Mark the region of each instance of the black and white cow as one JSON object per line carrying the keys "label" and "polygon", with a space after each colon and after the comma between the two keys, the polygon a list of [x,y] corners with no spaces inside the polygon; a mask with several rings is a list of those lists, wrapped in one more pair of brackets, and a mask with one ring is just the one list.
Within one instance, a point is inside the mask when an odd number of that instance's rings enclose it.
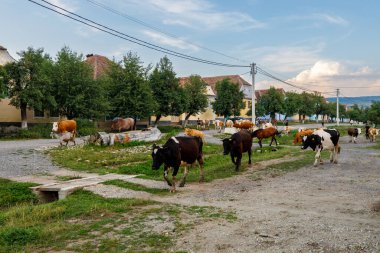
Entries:
{"label": "black and white cow", "polygon": [[352,139],[348,142],[352,142],[356,143],[356,140],[359,134],[361,134],[361,128],[348,128],[347,133],[348,131],[348,134],[351,138]]}
{"label": "black and white cow", "polygon": [[[185,185],[186,177],[188,173],[188,167],[186,166],[194,164],[197,160],[200,167],[200,182],[204,182],[203,159],[203,155],[202,151],[203,143],[201,137],[185,136],[180,136],[176,137],[172,137],[161,147],[154,144],[153,147],[152,157],[153,159],[152,169],[158,170],[163,163],[164,165],[164,178],[168,184],[171,188],[170,191],[175,193],[176,176],[181,165],[185,165],[185,170],[184,175],[181,181],[179,186],[182,187]],[[173,167],[172,182],[171,183],[168,177],[169,168]]]}
{"label": "black and white cow", "polygon": [[318,166],[318,163],[323,164],[321,157],[321,150],[330,150],[330,162],[337,163],[338,157],[339,152],[340,154],[340,147],[338,143],[340,135],[339,131],[335,129],[320,129],[315,131],[311,135],[303,137],[301,149],[306,149],[309,147],[315,151],[317,151],[315,158],[314,166]]}

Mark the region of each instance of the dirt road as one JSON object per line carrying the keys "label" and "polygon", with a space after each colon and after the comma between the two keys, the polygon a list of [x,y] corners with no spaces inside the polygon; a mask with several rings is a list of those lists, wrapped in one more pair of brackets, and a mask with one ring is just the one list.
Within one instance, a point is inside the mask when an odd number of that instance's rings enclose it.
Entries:
{"label": "dirt road", "polygon": [[243,175],[216,181],[212,183],[203,185],[190,185],[189,189],[179,194],[161,199],[163,201],[188,205],[202,205],[219,207],[227,211],[235,211],[239,220],[235,222],[210,222],[199,226],[185,235],[179,238],[173,250],[185,250],[189,252],[380,252],[380,215],[379,211],[380,195],[380,152],[367,149],[357,149],[369,144],[347,144],[347,138],[343,138],[339,165],[327,163],[319,167],[308,166],[297,171],[289,173],[283,176],[256,181],[252,180],[251,173],[260,166],[256,163]]}

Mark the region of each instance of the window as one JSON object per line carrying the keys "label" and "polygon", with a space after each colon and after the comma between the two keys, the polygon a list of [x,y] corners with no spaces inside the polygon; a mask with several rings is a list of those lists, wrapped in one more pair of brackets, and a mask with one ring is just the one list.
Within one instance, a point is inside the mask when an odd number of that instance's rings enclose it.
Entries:
{"label": "window", "polygon": [[49,117],[57,117],[58,119],[59,115],[59,110],[57,109],[53,110],[52,108],[49,112]]}

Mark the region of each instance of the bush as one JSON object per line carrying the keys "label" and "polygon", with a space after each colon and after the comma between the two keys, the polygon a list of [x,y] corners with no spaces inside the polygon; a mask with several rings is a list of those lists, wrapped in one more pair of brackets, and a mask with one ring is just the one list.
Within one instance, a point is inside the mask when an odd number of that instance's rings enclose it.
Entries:
{"label": "bush", "polygon": [[77,125],[77,129],[79,137],[80,136],[84,136],[94,134],[97,132],[97,127],[95,126],[95,122],[87,119],[76,119]]}

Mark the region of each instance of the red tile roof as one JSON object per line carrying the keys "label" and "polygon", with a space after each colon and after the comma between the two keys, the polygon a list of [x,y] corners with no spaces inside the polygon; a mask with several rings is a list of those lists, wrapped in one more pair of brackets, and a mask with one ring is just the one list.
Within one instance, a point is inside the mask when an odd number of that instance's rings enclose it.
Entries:
{"label": "red tile roof", "polygon": [[[269,89],[264,89],[260,90],[255,90],[255,94],[257,100],[258,99],[262,96],[268,93]],[[276,88],[277,91],[283,94],[285,94],[285,90],[282,88]]]}
{"label": "red tile roof", "polygon": [[100,77],[102,75],[107,71],[107,69],[111,63],[111,61],[107,58],[105,56],[89,54],[86,59],[85,62],[91,65],[91,66],[93,70],[93,78],[96,79]]}
{"label": "red tile roof", "polygon": [[[215,94],[216,92],[215,87],[217,82],[221,81],[225,79],[229,79],[231,82],[238,85],[239,89],[244,85],[248,85],[250,86],[252,85],[238,75],[223,75],[225,76],[206,77],[202,77],[202,80],[209,85],[212,89]],[[181,86],[182,86],[188,81],[189,77],[181,77],[179,80]]]}

